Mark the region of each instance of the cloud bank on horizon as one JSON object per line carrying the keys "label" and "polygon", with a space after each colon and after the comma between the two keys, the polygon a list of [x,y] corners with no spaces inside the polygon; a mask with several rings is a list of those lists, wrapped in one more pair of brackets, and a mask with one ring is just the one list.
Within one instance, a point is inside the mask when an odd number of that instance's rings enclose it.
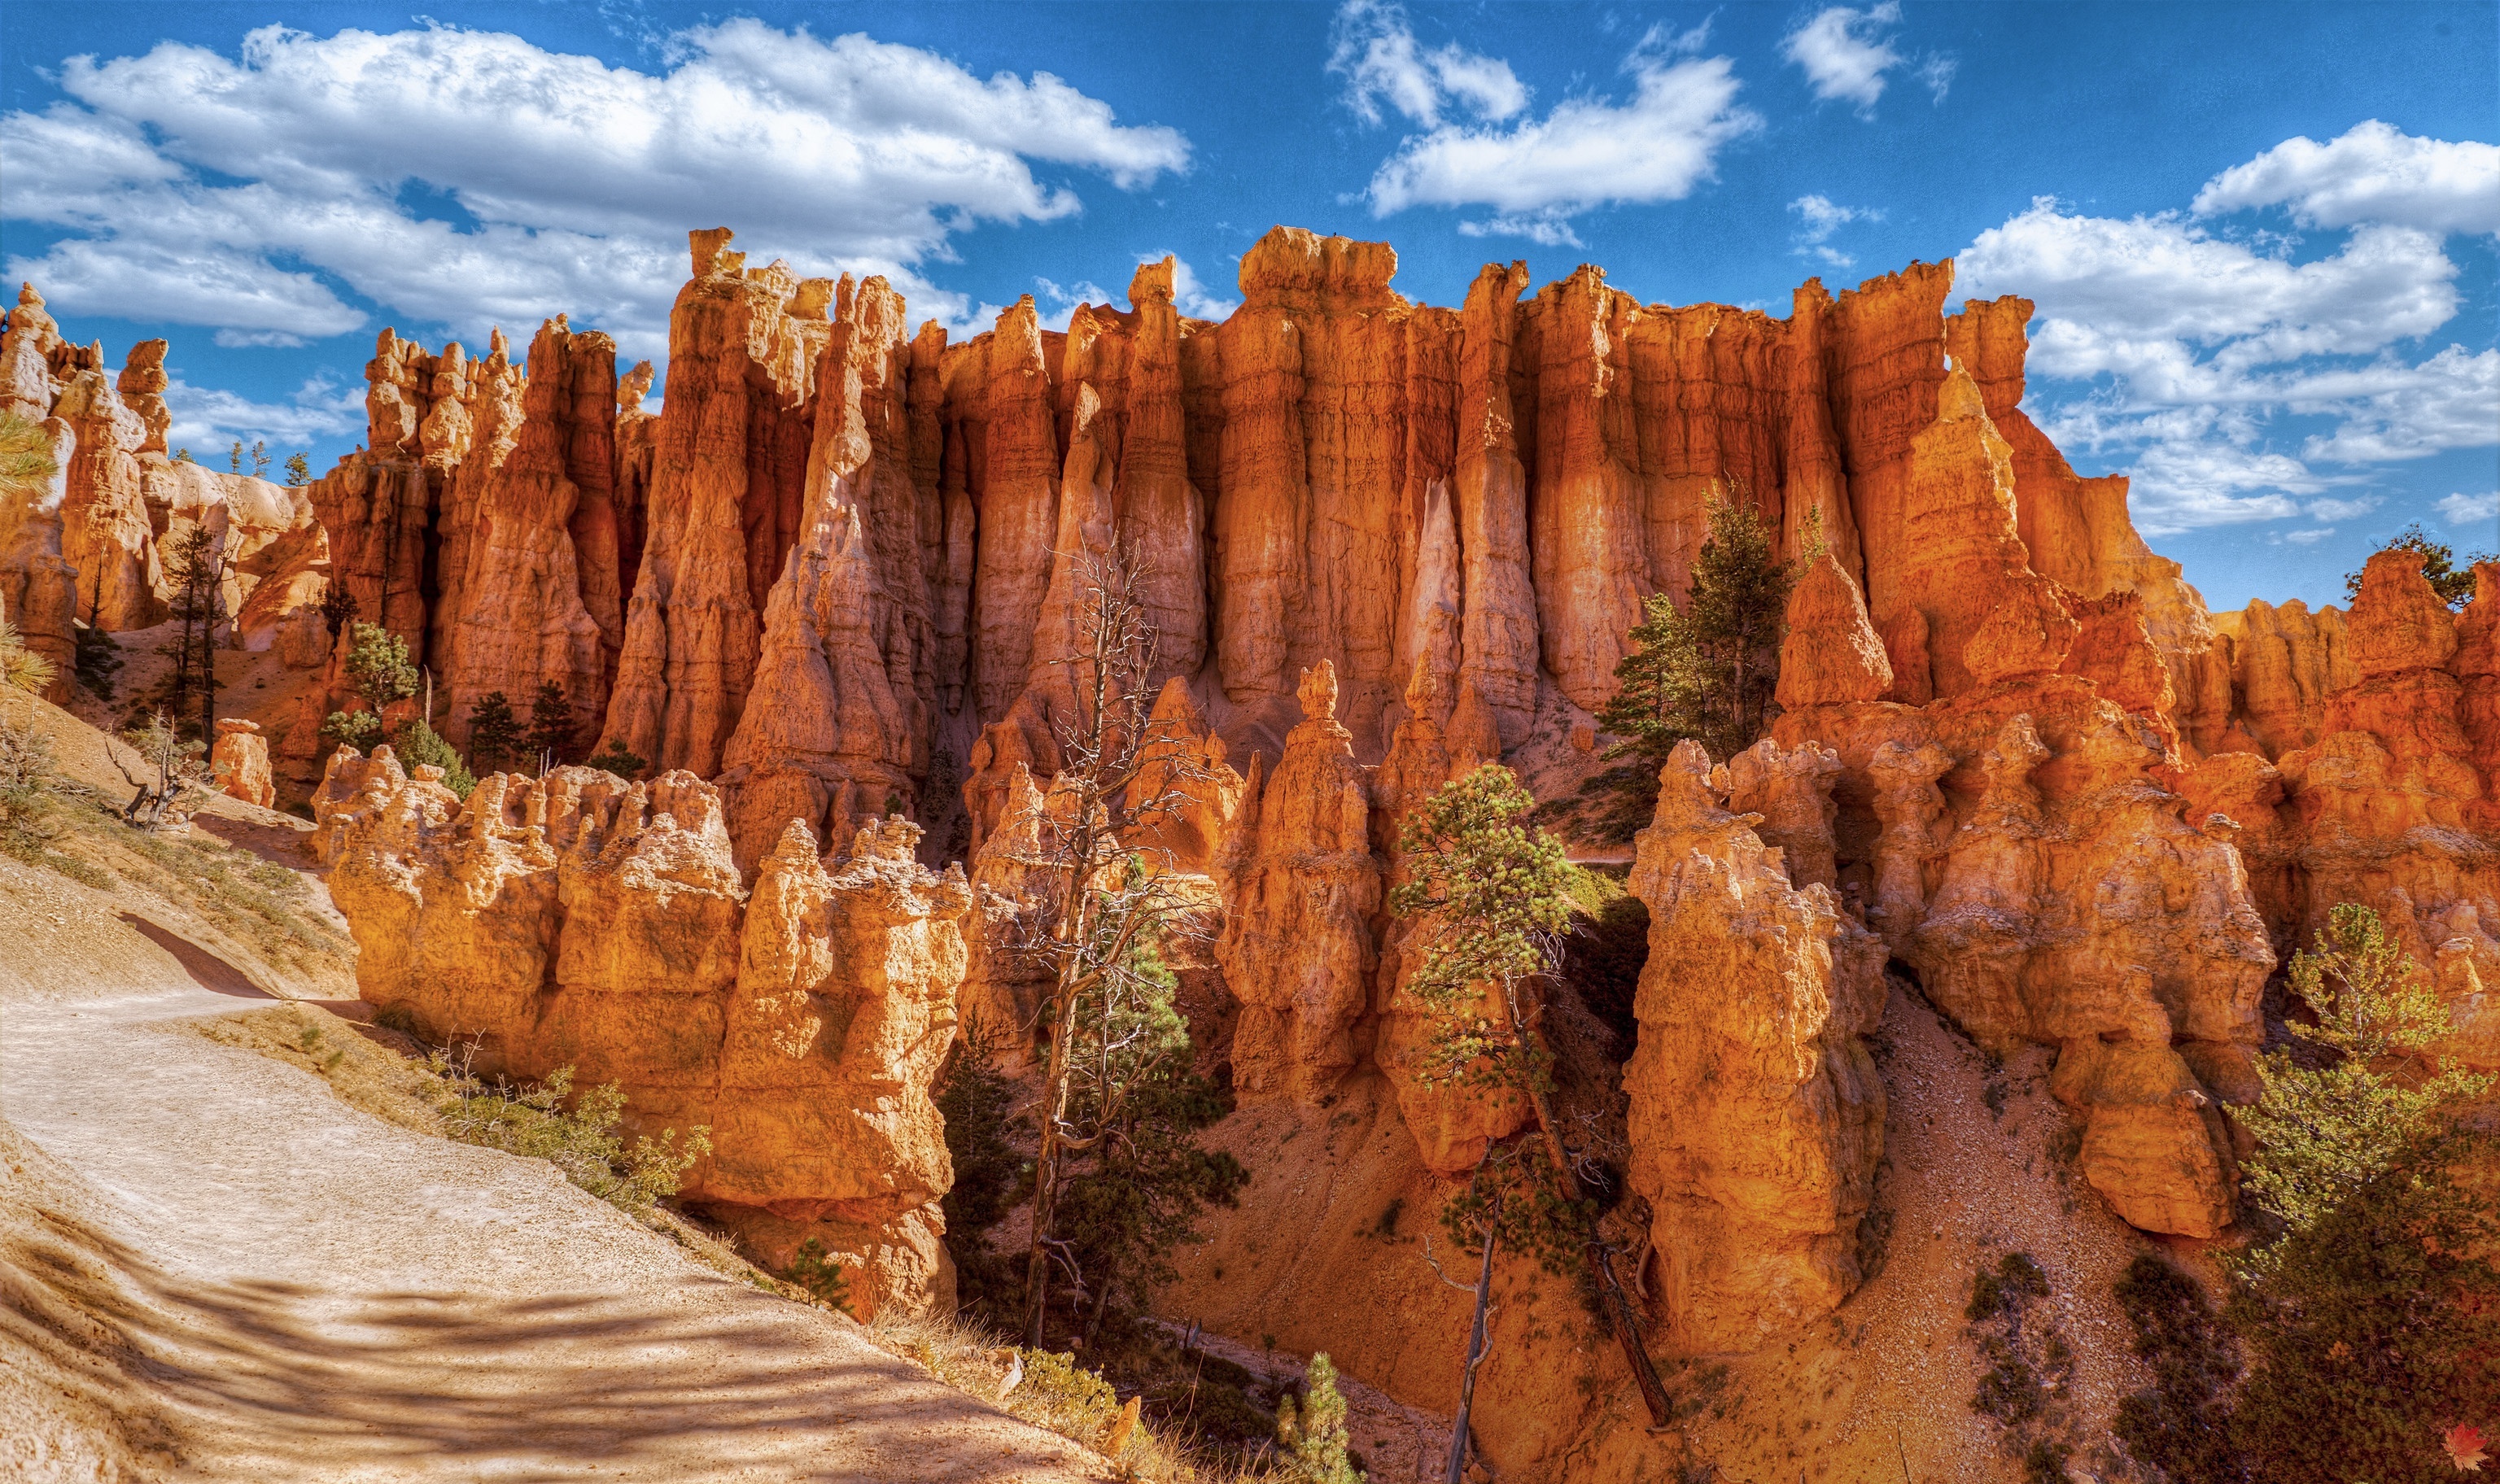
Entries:
{"label": "cloud bank on horizon", "polygon": [[[982,328],[997,306],[947,283],[984,228],[1070,225],[1096,201],[1139,201],[1204,169],[1248,167],[1175,123],[1125,121],[1114,98],[1034,67],[983,76],[927,47],[732,19],[674,32],[644,67],[552,49],[518,35],[444,25],[315,34],[277,24],[250,31],[232,52],[167,39],[130,56],[74,55],[57,66],[57,100],[0,115],[0,214],[49,239],[7,262],[66,312],[203,328],[227,348],[321,345],[390,322],[478,339],[491,322],[521,330],[557,308],[615,335],[625,355],[661,359],[688,225],[725,224],[806,273],[881,273],[953,331]],[[2131,476],[2138,528],[2156,536],[2287,520],[2308,524],[2266,539],[2315,544],[2375,507],[2374,477],[2414,460],[2500,444],[2500,351],[2468,312],[2456,244],[2500,238],[2500,147],[2359,118],[2333,138],[2287,137],[2246,159],[2217,159],[2165,209],[2116,216],[2051,195],[1934,252],[1959,251],[1958,295],[2034,299],[2029,406],[2062,448]],[[1337,198],[1389,229],[1577,248],[1592,221],[1708,200],[1761,166],[1765,144],[1820,114],[1850,132],[1966,107],[1955,53],[1932,44],[1899,1],[1812,8],[1750,49],[1701,24],[1595,39],[1592,67],[1542,94],[1512,52],[1384,0],[1343,0],[1304,65],[1363,169]],[[185,382],[176,388],[177,439],[352,437],[360,389],[324,371],[274,402]],[[1789,253],[1834,272],[1857,266],[1853,236],[1916,217],[1912,203],[1864,193],[1842,158],[1826,188],[1785,197]],[[1030,289],[1050,323],[1123,287],[1034,275]],[[2476,485],[2434,502],[2442,521],[2488,532],[2500,496]],[[1183,311],[1217,318],[1234,306],[1182,256]],[[1158,235],[1139,231],[1117,257],[1161,257]]]}

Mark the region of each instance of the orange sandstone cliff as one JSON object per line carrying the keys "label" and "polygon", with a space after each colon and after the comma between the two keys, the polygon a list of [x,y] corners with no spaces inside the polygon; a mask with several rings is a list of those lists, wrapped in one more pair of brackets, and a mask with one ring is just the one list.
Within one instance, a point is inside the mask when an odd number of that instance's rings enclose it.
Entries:
{"label": "orange sandstone cliff", "polygon": [[[163,532],[209,513],[257,533],[263,631],[327,671],[277,746],[280,790],[311,789],[368,998],[483,1042],[506,1067],[620,1081],[649,1126],[710,1124],[717,1151],[688,1188],[773,1253],[815,1234],[875,1274],[879,1304],[943,1302],[936,1204],[949,1178],[927,1088],[962,1013],[1029,1037],[1040,991],[1012,948],[1046,886],[1036,843],[1074,694],[1067,665],[1085,560],[1135,550],[1158,633],[1155,716],[1212,780],[1147,849],[1207,904],[1204,1047],[1238,1097],[1241,1145],[1326,1109],[1327,1185],[1377,1199],[1467,1170],[1525,1112],[1413,1085],[1401,1054],[1425,1034],[1389,899],[1401,814],[1477,761],[1507,760],[1551,797],[1597,767],[1595,717],[1646,595],[1683,593],[1714,500],[1749,501],[1810,566],[1793,596],[1771,735],[1733,758],[1678,754],[1631,874],[1651,928],[1628,1037],[1595,1079],[1623,1134],[1624,1216],[1647,1242],[1631,1281],[1663,1343],[1686,1354],[1745,1350],[1849,1302],[1883,1163],[1888,1090],[1866,1048],[1891,981],[1914,988],[1990,1052],[2037,1058],[2082,1133],[2082,1178],[2137,1229],[2205,1239],[2232,1226],[2264,984],[2340,900],[2377,907],[2451,1005],[2456,1055],[2500,1068],[2500,565],[2451,614],[2403,552],[2374,557],[2352,612],[2288,603],[2220,615],[2128,524],[2123,477],[2082,478],[2023,410],[2026,302],[1949,304],[1954,266],[1918,264],[1836,294],[1807,282],[1787,315],[1638,302],[1590,266],[1531,293],[1524,264],[1487,265],[1455,309],[1406,300],[1390,247],[1278,227],[1241,258],[1241,307],[1219,325],[1177,312],[1170,262],[1138,268],[1125,306],[1084,305],[1051,332],[1027,299],[967,340],[920,324],[884,279],[802,279],[696,231],[659,413],[647,365],[618,378],[608,339],[550,319],[516,366],[499,335],[482,360],[383,337],[368,371],[369,440],[291,507],[164,468],[161,343],[110,382],[26,291],[0,343],[0,400],[53,428],[60,488],[10,555],[0,595],[46,652],[67,657],[75,611],[112,629],[153,621]],[[344,694],[335,647],[306,613],[326,581],[403,636],[448,690],[454,741],[477,695],[560,683],[578,707],[577,752],[613,738],[653,764],[643,784],[575,769],[483,782],[465,805],[381,754],[317,762],[319,717]],[[1437,1405],[1447,1295],[1378,1274],[1359,1234],[1332,1215],[1226,1260],[1377,1281],[1379,1324],[1340,1337],[1250,1293],[1192,1288],[1241,1334],[1273,1323]],[[1620,1362],[1594,1353],[1601,1397],[1578,1410],[1536,1377],[1489,1372],[1488,1451],[1532,1477],[1594,1442]],[[242,727],[219,749],[247,790],[262,784]],[[1547,1326],[1531,1299],[1498,1323]]]}

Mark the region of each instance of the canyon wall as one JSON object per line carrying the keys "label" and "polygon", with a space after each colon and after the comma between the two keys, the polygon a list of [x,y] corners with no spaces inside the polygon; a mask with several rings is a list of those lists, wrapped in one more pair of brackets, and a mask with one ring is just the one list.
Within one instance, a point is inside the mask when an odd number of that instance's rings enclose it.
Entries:
{"label": "canyon wall", "polygon": [[[1522,1108],[1413,1085],[1402,1053],[1426,1033],[1386,895],[1400,878],[1397,821],[1443,781],[1500,758],[1555,796],[1598,767],[1595,717],[1645,595],[1684,592],[1714,500],[1750,501],[1807,569],[1792,600],[1772,735],[1737,758],[1674,765],[1634,873],[1653,929],[1623,1084],[1664,1322],[1687,1347],[1740,1346],[1847,1297],[1884,1105],[1862,1050],[1888,967],[1988,1048],[2053,1048],[2055,1091],[2082,1124],[2084,1177],[2140,1228],[2210,1237],[2233,1221],[2261,986],[2338,900],[2376,906],[2451,1003],[2459,1056],[2500,1066],[2500,569],[2453,615],[2401,552],[2375,557],[2352,613],[2292,603],[2218,616],[2128,523],[2124,478],[2081,478],[2023,410],[2026,302],[1949,304],[1953,265],[1917,265],[1836,294],[1807,282],[1785,318],[1717,306],[1643,305],[1587,267],[1531,294],[1524,264],[1488,265],[1454,309],[1405,300],[1389,246],[1276,228],[1241,258],[1241,306],[1219,325],[1178,312],[1169,260],[1138,267],[1124,308],[1087,304],[1052,332],[1026,299],[967,340],[921,323],[884,279],[806,279],[694,232],[660,412],[647,365],[619,377],[608,338],[548,320],[518,366],[498,334],[483,359],[383,337],[368,369],[368,445],[305,492],[318,527],[262,521],[293,614],[334,582],[435,671],[455,743],[478,695],[560,685],[576,709],[576,752],[613,739],[651,764],[638,798],[584,773],[499,784],[459,813],[433,787],[344,754],[324,786],[324,848],[373,878],[350,909],[425,932],[506,966],[443,990],[378,925],[371,994],[510,1039],[525,1066],[609,1036],[654,1116],[740,1118],[797,1183],[705,1168],[703,1188],[780,1242],[807,1223],[853,1222],[854,1249],[927,1253],[925,1127],[792,1133],[787,1068],[730,1082],[731,1031],[641,1065],[660,1024],[706,1026],[789,1000],[820,935],[885,932],[825,906],[880,887],[898,922],[960,917],[962,999],[985,1019],[1030,1025],[1037,990],[1006,947],[1038,899],[1032,835],[1080,704],[1075,660],[1087,565],[1131,551],[1159,641],[1144,684],[1215,782],[1155,846],[1171,870],[1202,875],[1233,1084],[1246,1103],[1322,1104],[1379,1075],[1428,1171],[1462,1172],[1526,1121]],[[153,615],[152,532],[217,501],[163,483],[161,344],[108,385],[96,351],[63,342],[30,289],[9,320],[0,394],[58,431],[61,514],[9,568],[11,613],[64,654],[72,590],[120,627]],[[641,891],[745,947],[663,992],[587,946]],[[277,749],[281,784],[314,777],[319,718],[345,694],[338,654]],[[876,1192],[794,1152],[814,1138],[895,1165]],[[688,1090],[707,1077],[781,1111],[733,1113]],[[970,861],[963,901],[905,866]],[[510,909],[528,920],[517,950],[476,926]],[[853,851],[818,866],[794,829]],[[635,1020],[665,991],[693,1018]]]}

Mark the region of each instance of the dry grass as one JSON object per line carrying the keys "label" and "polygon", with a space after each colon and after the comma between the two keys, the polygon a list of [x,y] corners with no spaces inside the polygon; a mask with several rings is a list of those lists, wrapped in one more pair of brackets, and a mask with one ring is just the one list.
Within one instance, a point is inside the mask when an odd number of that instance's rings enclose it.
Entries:
{"label": "dry grass", "polygon": [[[938,1382],[994,1403],[1005,1412],[1106,1456],[1130,1478],[1148,1484],[1263,1484],[1273,1476],[1264,1469],[1244,1471],[1211,1461],[1185,1439],[1163,1434],[1123,1405],[1108,1382],[1075,1365],[1071,1356],[1008,1346],[984,1327],[960,1317],[916,1316],[881,1312],[869,1328],[869,1338],[888,1352],[913,1363]],[[1012,1364],[1020,1360],[1022,1375],[1014,1389],[999,1396]]]}

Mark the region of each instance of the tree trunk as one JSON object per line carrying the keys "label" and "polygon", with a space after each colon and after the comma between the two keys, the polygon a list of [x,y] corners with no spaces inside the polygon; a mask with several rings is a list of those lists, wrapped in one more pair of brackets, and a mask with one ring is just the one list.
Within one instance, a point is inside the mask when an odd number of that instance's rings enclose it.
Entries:
{"label": "tree trunk", "polygon": [[[1597,1237],[1593,1225],[1583,1250],[1597,1285],[1608,1325],[1628,1366],[1654,1427],[1665,1427],[1671,1419],[1671,1403],[1640,1337],[1637,1320],[1613,1270],[1611,1249]],[[1535,1117],[1566,1197],[1576,1202],[1584,1196],[1554,1121],[1545,1089],[1531,1085],[1529,1090]]]}
{"label": "tree trunk", "polygon": [[[1091,826],[1080,826],[1078,856],[1071,864],[1069,890],[1055,932],[1064,945],[1054,987],[1050,1059],[1044,1086],[1041,1139],[1036,1157],[1033,1226],[1028,1262],[1027,1345],[1031,1348],[1042,1347],[1048,1282],[1048,1242],[1054,1220],[1062,1139],[1061,1122],[1067,1112],[1069,1051],[1075,987],[1082,969],[1081,955],[1072,946],[1082,942],[1084,896],[1097,848]],[[1091,821],[1096,795],[1090,790],[1080,792],[1081,821]]]}
{"label": "tree trunk", "polygon": [[1487,1347],[1486,1328],[1496,1242],[1494,1231],[1486,1227],[1482,1262],[1467,1354],[1463,1373],[1461,1402],[1455,1419],[1452,1444],[1447,1467],[1445,1484],[1463,1484],[1469,1436],[1469,1420],[1475,1377]]}

